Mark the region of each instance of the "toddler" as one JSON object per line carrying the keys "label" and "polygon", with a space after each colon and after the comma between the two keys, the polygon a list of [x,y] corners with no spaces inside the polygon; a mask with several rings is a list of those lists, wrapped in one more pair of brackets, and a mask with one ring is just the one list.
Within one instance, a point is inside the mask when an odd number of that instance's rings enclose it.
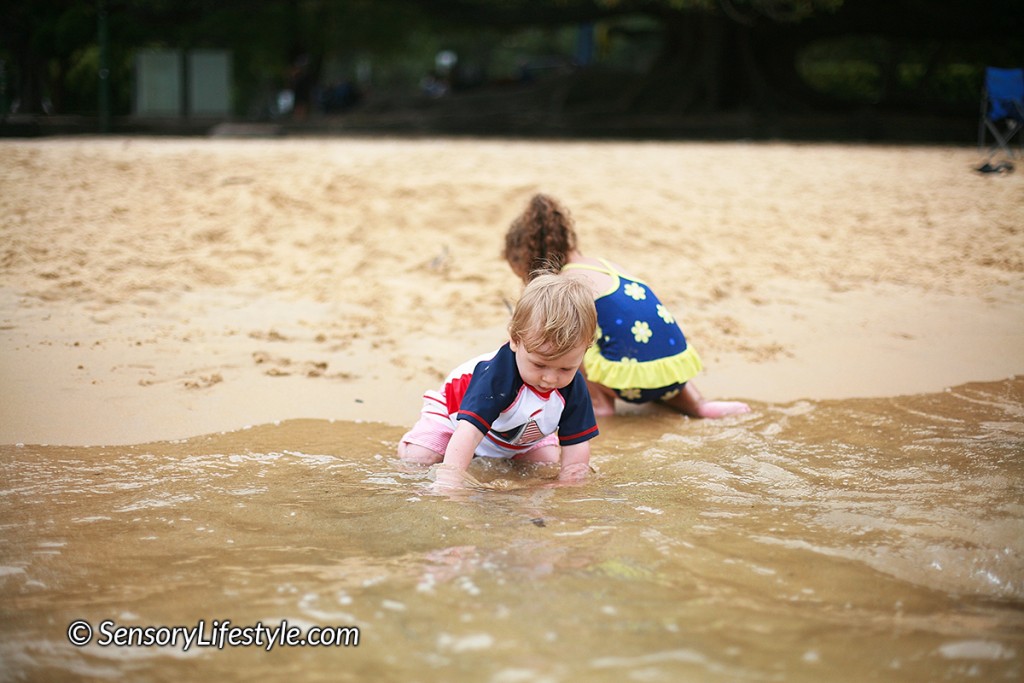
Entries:
{"label": "toddler", "polygon": [[419,421],[401,439],[397,453],[403,461],[430,464],[440,463],[435,482],[439,488],[459,488],[464,474],[474,456],[513,459],[529,462],[561,462],[560,481],[581,481],[589,472],[590,440],[599,433],[586,383],[579,370],[596,330],[597,314],[589,287],[583,281],[548,273],[534,276],[522,292],[508,327],[509,341],[496,351],[465,362],[450,373],[439,389],[425,392]]}

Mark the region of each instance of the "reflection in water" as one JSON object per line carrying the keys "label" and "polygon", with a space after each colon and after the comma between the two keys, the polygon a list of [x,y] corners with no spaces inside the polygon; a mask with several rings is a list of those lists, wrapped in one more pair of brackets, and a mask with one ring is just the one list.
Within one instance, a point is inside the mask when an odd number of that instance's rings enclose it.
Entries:
{"label": "reflection in water", "polygon": [[[597,476],[581,487],[547,487],[554,471],[475,462],[479,487],[454,497],[429,495],[427,473],[406,470],[390,456],[401,429],[382,425],[299,421],[171,443],[112,448],[0,447],[0,676],[16,680],[234,680],[527,681],[855,681],[1020,680],[1024,672],[1024,377],[923,396],[758,406],[754,414],[719,422],[692,421],[658,411],[609,419],[595,445]],[[67,626],[78,619],[97,624],[188,626],[230,619],[234,625],[358,626],[359,647],[275,648],[72,647]]]}

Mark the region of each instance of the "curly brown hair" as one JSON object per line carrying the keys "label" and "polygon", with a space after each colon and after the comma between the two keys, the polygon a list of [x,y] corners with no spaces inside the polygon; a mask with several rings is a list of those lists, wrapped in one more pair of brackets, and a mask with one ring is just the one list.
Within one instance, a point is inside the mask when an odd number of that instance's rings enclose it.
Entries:
{"label": "curly brown hair", "polygon": [[568,210],[552,197],[544,194],[536,194],[530,200],[526,208],[512,223],[506,235],[506,243],[503,255],[515,273],[528,283],[537,271],[559,271],[566,262],[571,251],[575,250],[577,241],[572,217]]}

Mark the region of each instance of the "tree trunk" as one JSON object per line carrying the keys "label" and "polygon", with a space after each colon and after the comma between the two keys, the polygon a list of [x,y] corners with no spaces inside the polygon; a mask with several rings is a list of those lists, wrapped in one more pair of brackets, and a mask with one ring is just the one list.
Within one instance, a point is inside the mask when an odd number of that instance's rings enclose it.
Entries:
{"label": "tree trunk", "polygon": [[18,114],[37,114],[42,112],[42,67],[32,47],[26,43],[18,46],[16,62],[19,68],[17,76],[17,86],[16,97],[18,101]]}
{"label": "tree trunk", "polygon": [[816,98],[798,75],[796,60],[803,43],[800,36],[777,24],[745,25],[719,15],[700,13],[687,13],[663,20],[663,40],[659,56],[650,70],[625,94],[624,107],[630,111],[670,114],[702,114],[731,111],[770,111],[799,108]]}

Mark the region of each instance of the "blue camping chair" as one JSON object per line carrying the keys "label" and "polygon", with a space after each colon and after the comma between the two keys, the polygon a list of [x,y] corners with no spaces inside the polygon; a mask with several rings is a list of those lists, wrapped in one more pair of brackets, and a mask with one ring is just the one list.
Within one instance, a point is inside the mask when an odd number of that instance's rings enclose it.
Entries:
{"label": "blue camping chair", "polygon": [[1024,125],[1024,69],[1008,69],[987,67],[985,73],[985,81],[981,106],[981,119],[979,123],[979,152],[983,152],[987,143],[987,131],[993,138],[988,155],[989,160],[1001,149],[1010,157],[1015,156],[1010,144],[1014,138],[1018,136],[1018,146],[1024,143],[1024,135],[1019,135]]}

